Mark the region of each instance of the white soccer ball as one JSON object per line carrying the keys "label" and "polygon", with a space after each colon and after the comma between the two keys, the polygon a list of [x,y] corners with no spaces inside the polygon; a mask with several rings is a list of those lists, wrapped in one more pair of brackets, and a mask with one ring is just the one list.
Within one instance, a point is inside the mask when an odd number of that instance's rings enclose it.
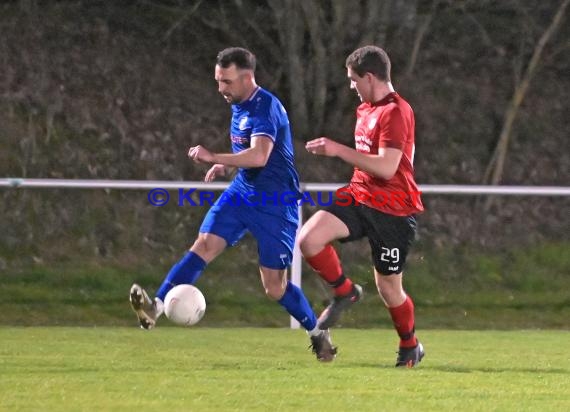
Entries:
{"label": "white soccer ball", "polygon": [[165,315],[172,321],[177,324],[185,326],[190,326],[199,322],[204,315],[206,308],[206,302],[204,296],[200,290],[194,286],[187,284],[178,285],[171,289],[166,295],[164,305]]}

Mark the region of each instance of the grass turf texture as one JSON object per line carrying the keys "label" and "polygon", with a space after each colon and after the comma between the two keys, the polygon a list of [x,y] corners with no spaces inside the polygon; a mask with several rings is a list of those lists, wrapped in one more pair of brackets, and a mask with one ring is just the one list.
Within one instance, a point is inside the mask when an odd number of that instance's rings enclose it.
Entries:
{"label": "grass turf texture", "polygon": [[303,331],[271,328],[209,328],[199,326],[191,328],[158,328],[150,332],[136,328],[0,327],[0,410],[85,411],[114,411],[137,410],[166,411],[349,411],[453,411],[570,411],[570,359],[568,352],[570,333],[566,331],[423,331],[420,336],[426,348],[426,357],[418,368],[409,370],[394,369],[396,337],[392,330],[365,330],[345,329],[334,331],[333,338],[341,350],[337,360],[330,364],[319,364],[307,348],[308,339]]}
{"label": "grass turf texture", "polygon": [[[570,256],[567,242],[511,252],[506,255],[480,255],[465,252],[419,254],[412,258],[405,276],[405,287],[415,301],[417,330],[450,328],[455,329],[568,329],[570,325]],[[136,281],[152,295],[170,267],[170,262],[161,265],[131,265],[81,261],[50,263],[30,265],[0,273],[0,325],[21,326],[129,326],[136,323],[127,299],[131,284]],[[243,263],[243,248],[231,248],[209,266],[196,285],[203,291],[207,301],[207,312],[200,326],[254,326],[283,327],[289,325],[289,316],[280,306],[265,297],[259,278],[256,259]],[[353,264],[346,269],[350,276],[364,287],[365,298],[342,317],[340,327],[363,328],[391,328],[392,324],[387,311],[378,297],[369,265]],[[305,267],[302,287],[318,314],[326,306],[329,291],[309,269]]]}

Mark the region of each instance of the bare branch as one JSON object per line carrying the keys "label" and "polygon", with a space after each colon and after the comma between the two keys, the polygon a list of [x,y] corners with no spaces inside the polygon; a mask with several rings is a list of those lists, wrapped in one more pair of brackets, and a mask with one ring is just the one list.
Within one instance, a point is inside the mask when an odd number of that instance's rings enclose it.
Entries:
{"label": "bare branch", "polygon": [[[367,44],[374,44],[377,40],[379,45],[385,44],[387,23],[390,19],[386,16],[390,14],[391,1],[382,2],[375,0],[369,0],[366,4],[363,18],[364,19],[364,28],[361,43],[362,45]],[[384,5],[384,9],[381,12],[381,6]]]}
{"label": "bare branch", "polygon": [[326,56],[327,52],[325,44],[327,40],[325,34],[322,29],[322,9],[313,2],[302,2],[301,5],[310,35],[312,49],[314,53],[312,68],[312,82],[311,86],[312,98],[312,102],[310,115],[313,120],[311,127],[307,132],[314,133],[322,129],[324,121],[327,94],[328,64]]}
{"label": "bare branch", "polygon": [[[504,117],[503,126],[494,152],[485,175],[490,174],[490,170],[493,170],[490,183],[495,186],[501,181],[513,125],[520,106],[528,90],[531,81],[535,74],[540,61],[543,50],[562,22],[566,8],[570,2],[570,0],[563,0],[560,5],[552,21],[535,46],[533,54],[520,82],[515,91]],[[490,197],[484,209],[488,209],[491,205],[493,197]]]}
{"label": "bare branch", "polygon": [[[257,38],[262,43],[265,50],[268,53],[278,62],[281,58],[281,48],[279,44],[275,43],[271,37],[267,35],[266,31],[259,24],[252,16],[247,7],[245,7],[242,0],[234,0],[234,4],[235,4],[240,14],[240,18],[250,27]],[[278,19],[278,14],[274,16]]]}
{"label": "bare branch", "polygon": [[409,77],[412,75],[417,59],[421,45],[425,37],[429,27],[433,19],[437,9],[440,0],[433,0],[431,8],[429,14],[425,17],[422,23],[418,29],[415,36],[414,43],[410,57],[409,63],[405,73],[405,77]]}
{"label": "bare branch", "polygon": [[187,19],[197,11],[203,1],[204,0],[198,0],[190,10],[189,10],[180,17],[170,28],[165,34],[163,38],[163,40],[167,40],[175,29],[176,30],[183,22],[183,21]]}

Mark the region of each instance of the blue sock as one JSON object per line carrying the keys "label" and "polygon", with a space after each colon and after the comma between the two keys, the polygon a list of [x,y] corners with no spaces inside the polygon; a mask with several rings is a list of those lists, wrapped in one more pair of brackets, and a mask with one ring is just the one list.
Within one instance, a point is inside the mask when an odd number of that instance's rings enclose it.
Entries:
{"label": "blue sock", "polygon": [[181,284],[194,284],[199,277],[206,266],[206,262],[198,255],[191,251],[173,266],[165,278],[156,295],[160,299],[164,301],[166,294],[175,286]]}
{"label": "blue sock", "polygon": [[288,313],[292,316],[308,331],[312,330],[316,327],[317,321],[316,316],[307,299],[301,289],[288,281],[287,284],[286,290],[283,297],[277,302],[286,309]]}

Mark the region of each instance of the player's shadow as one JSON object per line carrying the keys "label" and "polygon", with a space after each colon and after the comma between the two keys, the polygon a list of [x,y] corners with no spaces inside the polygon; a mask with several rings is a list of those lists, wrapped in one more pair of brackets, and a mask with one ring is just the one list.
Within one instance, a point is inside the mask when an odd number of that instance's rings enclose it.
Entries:
{"label": "player's shadow", "polygon": [[[497,367],[472,367],[457,365],[436,365],[432,364],[426,365],[422,364],[416,369],[436,370],[436,371],[452,373],[472,373],[476,372],[487,373],[495,373],[512,372],[540,374],[563,374],[570,375],[570,369],[556,368],[537,368]],[[394,365],[383,365],[367,363],[351,363],[346,365],[346,367],[378,368],[383,369],[394,369]],[[404,370],[407,368],[401,368]]]}
{"label": "player's shadow", "polygon": [[495,373],[512,372],[540,374],[570,374],[570,369],[554,368],[531,368],[527,367],[523,368],[511,367],[471,367],[455,365],[430,365],[425,367],[427,367],[433,370],[437,370],[442,372],[459,373],[471,373],[475,372],[488,373]]}

